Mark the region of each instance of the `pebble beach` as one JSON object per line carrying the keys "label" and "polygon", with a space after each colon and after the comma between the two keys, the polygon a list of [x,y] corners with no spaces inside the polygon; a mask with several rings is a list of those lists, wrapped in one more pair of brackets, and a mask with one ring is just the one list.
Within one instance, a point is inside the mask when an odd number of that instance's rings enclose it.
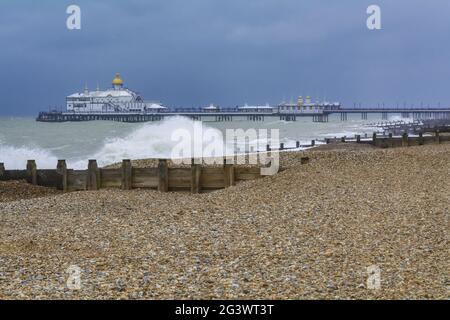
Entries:
{"label": "pebble beach", "polygon": [[[438,145],[389,149],[376,149],[365,145],[334,144],[306,151],[281,153],[282,170],[278,175],[240,183],[227,189],[194,195],[187,193],[161,193],[151,190],[109,190],[63,193],[50,189],[31,186],[23,182],[0,182],[0,299],[450,299],[450,273],[449,221],[450,211],[450,143]],[[368,286],[369,269],[374,266],[380,270],[380,286],[374,289]],[[79,270],[80,288],[69,288],[67,282],[74,267]],[[308,164],[301,164],[300,157],[310,157]]]}

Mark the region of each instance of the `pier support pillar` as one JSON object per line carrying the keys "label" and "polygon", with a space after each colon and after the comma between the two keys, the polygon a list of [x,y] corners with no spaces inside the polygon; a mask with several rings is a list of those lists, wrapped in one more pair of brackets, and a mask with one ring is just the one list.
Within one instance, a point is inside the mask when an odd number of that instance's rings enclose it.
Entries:
{"label": "pier support pillar", "polygon": [[28,182],[34,185],[37,185],[37,168],[35,160],[28,160],[27,162],[27,166],[26,171],[27,169]]}

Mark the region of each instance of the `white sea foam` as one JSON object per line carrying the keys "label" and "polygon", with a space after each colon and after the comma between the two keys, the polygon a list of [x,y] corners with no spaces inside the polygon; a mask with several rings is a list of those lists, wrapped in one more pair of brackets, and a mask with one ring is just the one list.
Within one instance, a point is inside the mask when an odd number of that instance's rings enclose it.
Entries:
{"label": "white sea foam", "polygon": [[[177,158],[173,153],[175,147],[185,151],[177,157],[202,156],[202,150],[204,156],[220,156],[233,154],[233,147],[224,145],[224,137],[221,130],[181,117],[175,117],[156,123],[147,123],[140,126],[124,137],[110,137],[105,139],[98,151],[88,155],[80,155],[79,157],[66,159],[69,167],[76,169],[86,169],[88,159],[96,159],[99,166],[120,162],[124,159],[165,158]],[[45,149],[33,146],[13,146],[0,144],[0,162],[4,162],[7,169],[24,169],[28,159],[36,160],[38,168],[55,168],[58,158],[57,154],[60,148],[56,147],[52,148],[53,153]],[[214,154],[204,154],[208,150],[216,150]],[[194,143],[199,143],[200,149],[195,150]],[[265,145],[265,142],[259,144]]]}
{"label": "white sea foam", "polygon": [[[202,124],[203,137],[199,137],[199,132],[193,129],[200,123],[182,117],[174,117],[160,122],[150,123],[134,126],[118,126],[116,131],[113,126],[109,131],[103,127],[98,136],[91,134],[95,139],[85,146],[82,140],[69,141],[73,131],[73,136],[80,137],[78,130],[82,124],[84,130],[91,130],[97,123],[70,124],[60,129],[70,131],[62,138],[48,141],[48,136],[53,136],[47,131],[54,127],[48,126],[39,127],[34,137],[28,131],[23,133],[31,137],[27,139],[23,139],[24,143],[14,145],[12,136],[2,135],[0,143],[0,162],[4,162],[7,169],[24,169],[28,159],[35,159],[39,168],[55,168],[58,158],[66,159],[68,164],[69,168],[80,169],[87,168],[88,159],[96,159],[100,166],[122,161],[122,159],[161,158],[171,158],[174,147],[190,149],[192,143],[191,139],[182,139],[188,136],[195,138],[203,148],[220,150],[219,144],[222,145],[222,154],[213,154],[217,156],[233,154],[233,146],[228,145],[223,148],[223,138],[221,130]],[[302,145],[309,144],[311,140],[318,137],[346,135],[350,137],[360,130],[355,126],[336,128],[337,123],[322,124],[317,131],[312,123],[299,123],[297,127],[294,122],[289,122],[289,126],[285,126],[286,122],[277,120],[266,123],[255,123],[256,130],[271,127],[279,127],[281,141],[273,142],[261,136],[252,139],[250,146],[258,146],[252,150],[264,151],[268,143],[277,148],[278,142],[283,142],[286,147],[294,147],[296,139],[300,141]],[[245,131],[252,127],[253,123],[243,121],[242,126],[231,126],[240,128]],[[239,143],[238,147],[242,153],[245,149],[245,145]],[[212,142],[208,139],[212,136],[222,137]],[[173,133],[178,133],[178,141],[172,139]],[[37,147],[41,142],[49,146],[46,148]],[[68,149],[67,144],[73,142],[72,147]],[[24,137],[19,134],[19,139]]]}
{"label": "white sea foam", "polygon": [[[197,130],[200,123],[186,118],[178,117],[168,119],[158,123],[147,123],[136,129],[128,135],[124,137],[115,137],[106,139],[99,151],[89,157],[91,159],[96,159],[100,167],[109,164],[122,161],[124,159],[166,158],[175,158],[172,153],[176,146],[185,150],[192,150],[195,156],[199,156],[193,147],[193,138],[200,139],[203,150],[207,146],[220,143],[223,148],[223,138],[220,130],[202,125],[202,131]],[[79,161],[68,161],[69,166],[75,168],[86,168],[87,158]],[[210,142],[211,134],[221,138]],[[213,146],[220,150],[220,145]]]}
{"label": "white sea foam", "polygon": [[15,169],[25,169],[27,160],[35,160],[38,168],[55,168],[57,163],[57,158],[52,153],[45,150],[41,148],[35,147],[27,147],[25,146],[17,147],[6,145],[0,145],[0,162],[4,163],[6,169],[14,170]]}

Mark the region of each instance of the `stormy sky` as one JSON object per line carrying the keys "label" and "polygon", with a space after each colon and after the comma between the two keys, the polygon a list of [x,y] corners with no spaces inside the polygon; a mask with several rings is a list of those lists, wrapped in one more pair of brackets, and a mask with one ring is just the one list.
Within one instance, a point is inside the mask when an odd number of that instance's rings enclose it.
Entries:
{"label": "stormy sky", "polygon": [[[0,2],[0,115],[33,115],[52,106],[62,107],[68,94],[82,90],[86,82],[90,89],[109,87],[115,73],[120,72],[127,86],[139,92],[148,100],[158,100],[169,106],[200,106],[213,103],[223,106],[270,103],[274,104],[302,95],[311,95],[315,98],[341,102],[351,107],[355,101],[367,105],[406,103],[411,104],[450,105],[450,0],[370,0],[188,0],[22,1],[5,0]],[[366,9],[373,3],[382,8],[382,30],[371,31],[366,28]],[[82,21],[81,30],[67,30],[66,25],[66,9],[71,3],[81,6]]]}

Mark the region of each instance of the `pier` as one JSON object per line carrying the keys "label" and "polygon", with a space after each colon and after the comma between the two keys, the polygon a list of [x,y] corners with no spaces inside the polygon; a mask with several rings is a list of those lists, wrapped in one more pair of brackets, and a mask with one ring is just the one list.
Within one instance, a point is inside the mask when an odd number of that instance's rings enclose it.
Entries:
{"label": "pier", "polygon": [[450,108],[340,108],[342,109],[324,110],[320,112],[271,112],[267,111],[249,112],[227,109],[212,112],[208,112],[196,109],[177,109],[174,111],[165,111],[143,113],[123,112],[60,112],[54,111],[44,112],[40,112],[36,120],[42,122],[66,122],[89,121],[101,120],[134,123],[160,121],[170,117],[181,116],[200,121],[205,120],[219,122],[225,122],[238,120],[257,121],[263,121],[268,118],[273,118],[285,121],[295,121],[302,117],[307,117],[312,118],[313,122],[329,122],[329,115],[338,114],[341,121],[348,121],[348,114],[360,114],[362,120],[367,120],[369,114],[381,114],[383,120],[387,120],[389,114],[400,114],[403,118],[426,119],[450,119]]}

